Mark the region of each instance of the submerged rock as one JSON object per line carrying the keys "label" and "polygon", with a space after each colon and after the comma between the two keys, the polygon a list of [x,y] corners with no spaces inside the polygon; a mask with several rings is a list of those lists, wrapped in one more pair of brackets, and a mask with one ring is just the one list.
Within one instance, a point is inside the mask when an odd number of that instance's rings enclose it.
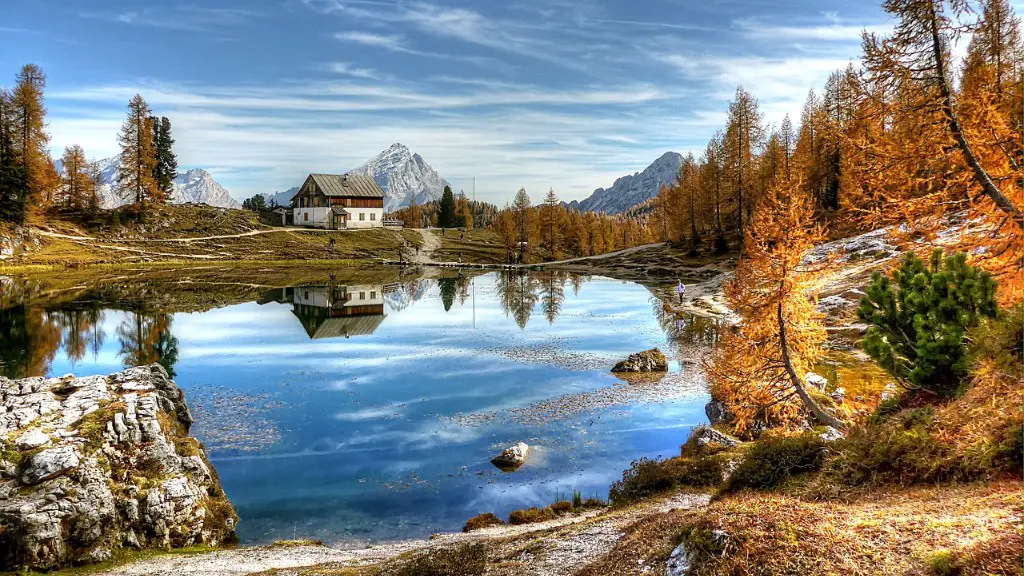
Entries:
{"label": "submerged rock", "polygon": [[192,421],[182,393],[159,364],[129,369],[106,377],[0,379],[0,570],[48,569],[109,559],[118,548],[160,548],[218,544],[233,540],[237,518],[207,460],[202,446],[187,434]]}
{"label": "submerged rock", "polygon": [[506,449],[499,455],[491,460],[492,464],[504,471],[511,471],[517,469],[524,463],[530,450],[530,446],[523,442],[518,443]]}
{"label": "submerged rock", "polygon": [[666,372],[668,369],[668,363],[664,354],[657,347],[652,349],[630,355],[627,359],[618,363],[613,367],[612,372]]}
{"label": "submerged rock", "polygon": [[824,377],[813,372],[808,372],[805,376],[805,380],[808,386],[812,386],[822,392],[825,392],[829,381]]}

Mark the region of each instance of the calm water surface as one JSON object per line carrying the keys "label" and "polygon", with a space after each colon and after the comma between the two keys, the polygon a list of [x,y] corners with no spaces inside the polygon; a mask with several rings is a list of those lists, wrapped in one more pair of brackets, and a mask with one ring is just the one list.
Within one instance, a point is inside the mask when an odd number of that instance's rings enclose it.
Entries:
{"label": "calm water surface", "polygon": [[[259,299],[198,313],[136,312],[140,307],[79,301],[35,309],[14,306],[0,312],[11,343],[2,358],[4,371],[13,376],[35,373],[88,375],[115,371],[128,364],[161,361],[186,393],[197,421],[192,432],[205,443],[224,487],[242,519],[239,536],[245,544],[299,536],[340,543],[423,537],[433,532],[457,530],[471,516],[489,510],[503,516],[515,508],[547,504],[578,489],[585,496],[606,497],[608,486],[639,456],[675,455],[691,427],[703,422],[706,397],[696,368],[673,362],[671,379],[690,384],[689,391],[656,401],[586,403],[586,393],[629,386],[607,372],[614,362],[630,353],[655,346],[686,353],[703,336],[692,337],[693,326],[665,322],[646,287],[603,278],[584,279],[549,273],[536,276],[493,274],[387,284],[347,284],[340,278],[322,284],[271,290]],[[503,446],[521,440],[537,447],[524,467],[508,474],[488,463]],[[551,411],[544,401],[570,394],[556,404],[567,409]]]}

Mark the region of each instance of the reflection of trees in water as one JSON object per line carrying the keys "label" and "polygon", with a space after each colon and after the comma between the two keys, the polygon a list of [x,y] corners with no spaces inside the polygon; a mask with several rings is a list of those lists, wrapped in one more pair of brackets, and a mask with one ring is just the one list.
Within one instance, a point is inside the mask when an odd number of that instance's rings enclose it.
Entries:
{"label": "reflection of trees in water", "polygon": [[651,297],[653,314],[665,332],[671,339],[674,346],[678,347],[686,345],[700,349],[705,349],[717,345],[721,332],[728,324],[722,319],[690,315],[678,316],[672,311],[667,309],[664,303],[657,297]]}
{"label": "reflection of trees in water", "polygon": [[157,363],[164,367],[172,378],[175,374],[174,369],[178,353],[178,340],[171,333],[172,317],[166,313],[148,314],[137,312],[130,312],[116,330],[120,343],[120,354],[126,367]]}
{"label": "reflection of trees in water", "polygon": [[0,374],[14,378],[47,375],[58,351],[63,348],[65,354],[73,365],[91,351],[94,357],[98,355],[106,337],[102,329],[103,311],[95,306],[71,308],[52,311],[20,304],[0,310]]}
{"label": "reflection of trees in water", "polygon": [[536,303],[540,301],[545,318],[552,324],[560,313],[565,296],[565,285],[568,280],[573,287],[574,294],[578,294],[580,287],[589,280],[589,277],[568,274],[563,272],[551,270],[532,272],[508,270],[498,274],[497,290],[499,301],[506,315],[512,315],[521,329],[528,323]]}
{"label": "reflection of trees in water", "polygon": [[438,286],[439,286],[443,304],[446,312],[450,310],[454,302],[456,296],[458,296],[460,305],[464,305],[470,296],[471,277],[460,274],[454,277],[445,277],[437,279]]}
{"label": "reflection of trees in water", "polygon": [[107,337],[101,326],[105,315],[101,309],[94,307],[54,311],[49,314],[55,321],[62,331],[63,335],[61,344],[67,356],[73,365],[84,358],[87,352],[91,351],[95,359],[98,355]]}
{"label": "reflection of trees in water", "polygon": [[440,290],[440,292],[443,305],[446,312],[450,310],[452,306],[458,289],[457,280],[456,278],[440,278],[437,280]]}
{"label": "reflection of trees in water", "polygon": [[53,359],[61,345],[61,330],[52,317],[40,308],[31,308],[19,304],[0,311],[0,373],[11,378],[19,378],[44,375],[48,372]]}
{"label": "reflection of trees in water", "polygon": [[553,323],[560,311],[565,296],[564,292],[565,274],[555,271],[544,271],[540,275],[542,310],[549,323]]}

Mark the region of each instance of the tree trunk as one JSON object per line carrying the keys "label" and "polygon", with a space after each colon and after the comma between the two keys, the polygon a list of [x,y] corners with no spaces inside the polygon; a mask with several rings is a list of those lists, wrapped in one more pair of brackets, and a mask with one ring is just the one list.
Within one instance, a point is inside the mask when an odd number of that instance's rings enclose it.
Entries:
{"label": "tree trunk", "polygon": [[936,72],[942,97],[942,109],[949,129],[966,162],[973,171],[974,178],[984,191],[1002,211],[1012,217],[1018,226],[1024,227],[1024,214],[998,188],[974,154],[962,130],[952,105],[952,93],[947,81],[941,41],[938,25],[938,19],[933,3],[929,3],[930,28],[932,41],[932,50],[936,65]]}
{"label": "tree trunk", "polygon": [[823,424],[841,430],[845,429],[845,424],[836,417],[826,411],[810,396],[805,387],[802,380],[796,372],[789,355],[786,331],[786,323],[783,313],[783,306],[781,300],[777,307],[777,311],[782,359],[792,384],[797,394],[806,407],[811,411],[817,420]]}

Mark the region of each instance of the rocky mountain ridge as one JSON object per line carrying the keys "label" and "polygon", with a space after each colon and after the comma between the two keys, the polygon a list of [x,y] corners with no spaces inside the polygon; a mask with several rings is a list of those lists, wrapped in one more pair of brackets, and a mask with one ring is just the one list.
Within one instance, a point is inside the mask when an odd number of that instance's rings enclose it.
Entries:
{"label": "rocky mountain ridge", "polygon": [[[202,204],[224,208],[240,208],[241,204],[204,169],[192,169],[177,175],[174,181],[174,188],[168,201],[175,204],[191,203]],[[91,163],[101,179],[97,189],[101,207],[107,209],[118,207],[128,202],[117,194],[117,172],[120,162],[120,155]],[[58,160],[55,164],[58,172],[63,172],[63,164]]]}
{"label": "rocky mountain ridge", "polygon": [[610,188],[598,188],[587,198],[581,201],[573,201],[567,204],[569,208],[581,211],[589,211],[619,214],[655,196],[663,185],[673,185],[677,180],[683,159],[682,155],[671,151],[665,153],[642,171],[618,178]]}

